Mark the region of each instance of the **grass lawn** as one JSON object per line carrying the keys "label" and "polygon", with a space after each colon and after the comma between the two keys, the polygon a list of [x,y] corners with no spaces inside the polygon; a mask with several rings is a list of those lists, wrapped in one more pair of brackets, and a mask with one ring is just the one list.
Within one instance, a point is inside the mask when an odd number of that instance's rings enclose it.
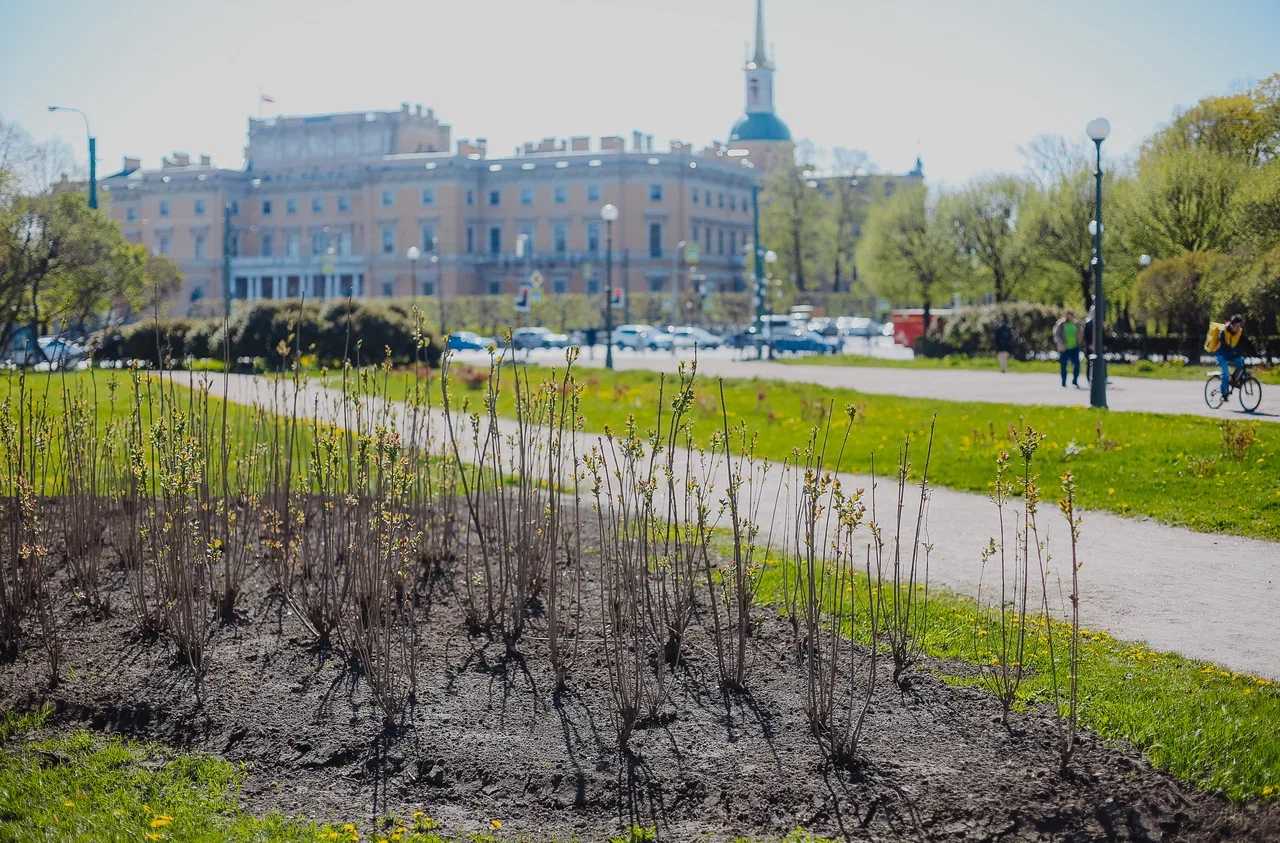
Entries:
{"label": "grass lawn", "polygon": [[[124,445],[126,429],[135,418],[136,400],[145,444],[153,444],[153,426],[168,416],[166,408],[176,408],[187,419],[207,416],[210,438],[208,454],[220,454],[223,401],[210,395],[206,403],[199,393],[201,381],[207,375],[182,373],[162,381],[155,373],[141,373],[136,397],[130,371],[88,370],[53,374],[28,373],[22,385],[16,372],[0,375],[0,405],[9,400],[11,418],[16,418],[21,395],[28,408],[25,439],[32,441],[37,435],[48,440],[48,462],[37,460],[36,492],[55,494],[65,439],[64,426],[67,408],[78,404],[84,409],[72,409],[94,425],[101,446],[106,447],[114,470],[122,473],[127,458]],[[226,402],[226,441],[231,444],[232,470],[237,460],[256,448],[260,456],[268,442],[271,416],[232,402]],[[300,425],[295,444],[301,454],[311,441],[311,422]],[[0,465],[7,465],[8,449],[0,437]],[[216,464],[210,467],[216,475],[221,468]]]}
{"label": "grass lawn", "polygon": [[[939,358],[888,359],[858,354],[791,356],[778,358],[785,365],[856,366],[884,368],[997,371],[999,367],[994,355],[967,356],[955,355]],[[1109,363],[1109,376],[1202,381],[1215,366],[1209,364],[1188,366],[1181,363],[1167,363],[1152,361],[1140,361],[1133,363]],[[1059,374],[1059,366],[1056,360],[1036,360],[1024,361],[1010,359],[1009,372]],[[1252,371],[1261,383],[1280,385],[1280,368],[1264,369],[1256,366]]]}
{"label": "grass lawn", "polygon": [[[1192,529],[1280,540],[1280,426],[1258,422],[1230,422],[1190,416],[1129,413],[1099,414],[1087,408],[1005,405],[868,395],[851,390],[777,381],[734,379],[723,382],[731,425],[744,420],[757,435],[760,455],[780,461],[805,444],[811,428],[833,404],[838,415],[850,403],[858,408],[856,425],[842,470],[868,471],[872,453],[880,471],[892,471],[905,433],[921,445],[935,414],[938,424],[930,476],[938,486],[987,493],[996,456],[1003,449],[1013,450],[1011,430],[1029,424],[1047,436],[1037,456],[1042,477],[1054,478],[1070,467],[1078,479],[1080,507],[1151,518]],[[622,430],[628,416],[635,415],[641,426],[652,425],[657,404],[659,374],[638,371],[614,372],[584,368],[576,374],[583,388],[582,413],[588,431]],[[705,444],[722,426],[717,382],[704,378],[695,387],[696,399],[689,415],[697,441]],[[483,384],[455,365],[455,404],[469,397],[473,411],[482,405]],[[407,396],[415,375],[402,371],[393,375],[387,387],[389,398]],[[498,412],[513,414],[511,391],[503,390]],[[529,367],[533,382],[552,374],[549,368]]]}
{"label": "grass lawn", "polygon": [[[1226,671],[1217,666],[1115,639],[1107,634],[1081,630],[1079,723],[1105,738],[1123,739],[1141,749],[1154,765],[1199,788],[1223,793],[1235,800],[1280,797],[1280,682]],[[930,588],[924,651],[935,658],[989,665],[994,654],[982,629],[987,617],[970,597]],[[1045,627],[1038,619],[1028,619],[1027,672],[1018,696],[1021,705],[1052,704],[1052,680]],[[784,612],[783,560],[776,556],[767,561],[762,577],[758,598]],[[858,573],[853,587],[856,603],[854,636],[870,643],[865,575]],[[1071,635],[1069,625],[1055,623],[1053,635],[1059,662],[1059,683],[1065,683],[1064,651]],[[947,675],[946,680],[962,684],[980,684],[978,677]]]}

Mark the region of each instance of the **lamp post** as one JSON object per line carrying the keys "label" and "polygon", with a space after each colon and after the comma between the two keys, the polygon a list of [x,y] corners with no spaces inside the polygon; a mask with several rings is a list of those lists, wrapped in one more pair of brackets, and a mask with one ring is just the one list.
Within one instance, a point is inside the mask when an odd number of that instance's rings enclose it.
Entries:
{"label": "lamp post", "polygon": [[[759,188],[758,184],[752,184],[752,193],[753,231],[752,249],[754,256],[755,303],[757,336],[764,338],[764,311],[766,295],[763,264],[764,252],[760,244]],[[764,351],[763,346],[757,344],[757,359],[762,359]]]}
{"label": "lamp post", "polygon": [[1090,231],[1093,237],[1094,311],[1093,323],[1094,359],[1091,382],[1091,406],[1102,409],[1107,407],[1106,393],[1107,373],[1103,332],[1105,307],[1103,271],[1102,236],[1103,232],[1102,211],[1102,191],[1103,173],[1101,167],[1101,145],[1110,133],[1110,124],[1106,118],[1098,117],[1087,124],[1086,131],[1090,139],[1094,142],[1096,154],[1095,183],[1095,215],[1090,224]]}
{"label": "lamp post", "polygon": [[420,249],[415,245],[409,247],[406,251],[406,259],[410,262],[411,270],[411,277],[410,296],[417,296],[416,275],[416,264],[421,254]]}
{"label": "lamp post", "polygon": [[[773,250],[766,250],[763,257],[766,268],[765,280],[764,285],[766,290],[770,289],[770,285],[773,267],[778,262],[778,254]],[[765,341],[768,347],[768,353],[771,360],[774,358],[774,350],[772,342],[772,322],[767,322],[764,327]],[[772,312],[774,303],[771,296],[769,296],[769,308]]]}
{"label": "lamp post", "polygon": [[436,254],[432,254],[430,261],[434,271],[436,287],[436,292],[439,302],[440,315],[439,319],[441,336],[447,344],[447,325],[446,298],[444,288],[442,267],[440,265],[440,257]]}
{"label": "lamp post", "polygon": [[605,322],[606,356],[606,369],[613,369],[612,340],[612,330],[613,326],[612,317],[612,262],[613,240],[613,224],[619,216],[618,208],[610,202],[602,207],[600,213],[602,219],[606,224],[606,259]]}
{"label": "lamp post", "polygon": [[96,139],[92,134],[87,116],[82,110],[72,107],[49,105],[48,112],[72,112],[80,114],[84,121],[88,143],[89,189],[88,203],[90,208],[95,210],[98,206],[96,176]]}

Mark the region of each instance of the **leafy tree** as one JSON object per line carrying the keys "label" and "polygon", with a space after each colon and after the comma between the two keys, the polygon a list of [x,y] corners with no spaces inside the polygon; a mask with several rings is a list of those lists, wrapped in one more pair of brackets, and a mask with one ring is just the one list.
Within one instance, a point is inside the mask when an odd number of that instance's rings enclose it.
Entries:
{"label": "leafy tree", "polygon": [[1148,150],[1140,157],[1134,188],[1127,197],[1125,212],[1134,246],[1154,256],[1170,257],[1186,252],[1222,251],[1230,247],[1236,231],[1231,212],[1235,192],[1248,171],[1248,166],[1239,160],[1207,148],[1191,147],[1166,151]]}
{"label": "leafy tree", "polygon": [[1167,328],[1182,333],[1188,337],[1187,355],[1193,359],[1200,349],[1200,340],[1212,314],[1215,297],[1226,281],[1226,264],[1221,254],[1207,251],[1193,251],[1154,261],[1150,266],[1138,274],[1135,292],[1136,301],[1140,315],[1163,322]]}
{"label": "leafy tree", "polygon": [[869,286],[881,296],[898,301],[920,301],[924,310],[924,325],[927,332],[931,321],[931,307],[936,296],[949,294],[960,266],[955,244],[945,223],[927,203],[927,189],[922,185],[898,191],[890,198],[871,207],[857,253]]}
{"label": "leafy tree", "polygon": [[965,189],[945,197],[941,206],[941,212],[961,249],[971,257],[975,287],[992,291],[996,304],[1011,300],[1034,266],[1037,258],[1024,238],[1018,237],[1016,231],[1020,215],[1030,191],[1027,181],[1008,175],[998,175],[977,180]]}
{"label": "leafy tree", "polygon": [[[780,258],[776,270],[783,277],[792,279],[797,290],[803,292],[809,289],[809,282],[818,277],[821,260],[831,236],[831,221],[830,206],[823,198],[811,171],[795,165],[779,164],[772,171],[767,181],[762,201],[761,238],[765,247],[774,250]],[[753,270],[752,261],[755,257],[748,254],[748,273]]]}
{"label": "leafy tree", "polygon": [[1280,240],[1280,157],[1263,166],[1250,171],[1240,185],[1232,200],[1234,223],[1239,235],[1251,245],[1264,249]]}

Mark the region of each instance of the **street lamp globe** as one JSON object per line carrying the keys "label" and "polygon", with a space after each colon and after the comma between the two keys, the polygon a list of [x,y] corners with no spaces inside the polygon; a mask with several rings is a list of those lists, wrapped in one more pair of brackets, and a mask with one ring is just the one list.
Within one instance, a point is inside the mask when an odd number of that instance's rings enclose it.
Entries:
{"label": "street lamp globe", "polygon": [[767,264],[773,264],[777,262],[778,258],[776,251],[772,250],[768,250],[765,254],[764,259]]}
{"label": "street lamp globe", "polygon": [[408,248],[406,252],[406,258],[410,261],[417,261],[422,253],[416,245]]}
{"label": "street lamp globe", "polygon": [[1099,117],[1090,121],[1086,127],[1086,131],[1089,137],[1094,141],[1099,143],[1105,140],[1109,135],[1111,128],[1109,121],[1103,117]]}
{"label": "street lamp globe", "polygon": [[1148,267],[1152,263],[1152,259],[1150,255],[1145,253],[1139,256],[1139,262],[1140,266],[1144,267]]}
{"label": "street lamp globe", "polygon": [[619,215],[618,209],[614,204],[610,203],[602,206],[600,213],[602,219],[606,222],[613,222],[617,220]]}

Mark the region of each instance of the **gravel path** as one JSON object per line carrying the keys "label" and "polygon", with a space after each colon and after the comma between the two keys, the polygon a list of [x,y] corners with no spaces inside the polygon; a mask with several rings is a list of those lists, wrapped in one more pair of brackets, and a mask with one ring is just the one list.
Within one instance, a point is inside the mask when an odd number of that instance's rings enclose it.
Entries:
{"label": "gravel path", "polygon": [[[725,351],[700,352],[697,366],[700,376],[783,380],[858,390],[867,393],[961,401],[1089,407],[1090,394],[1082,374],[1080,388],[1062,388],[1056,374],[1007,373],[976,370],[939,370],[856,366],[794,365],[738,358],[736,353]],[[1245,414],[1235,400],[1214,411],[1203,400],[1203,381],[1121,377],[1111,377],[1108,386],[1108,408],[1121,412],[1150,412],[1280,422],[1280,387],[1264,385],[1262,406],[1253,414]],[[692,357],[683,351],[678,357],[667,352],[615,352],[615,368],[674,372],[680,360]],[[564,364],[562,350],[535,351],[528,359],[551,365]],[[458,354],[458,361],[487,365],[488,357],[483,351]],[[578,365],[603,366],[603,348],[596,348],[593,356],[583,355]]]}
{"label": "gravel path", "polygon": [[[1092,629],[1105,630],[1118,637],[1280,680],[1280,543],[1200,532],[1093,511],[1083,513],[1081,623]],[[979,585],[979,552],[996,529],[994,508],[985,496],[939,488],[932,490],[928,524],[933,550],[930,581],[957,592],[974,595]],[[271,405],[272,380],[250,376],[213,376],[212,393],[225,394],[237,403]],[[299,413],[341,423],[343,417],[337,391],[307,383],[297,403]],[[1062,560],[1065,526],[1055,509],[1045,506],[1044,513],[1057,559]],[[771,515],[777,534],[789,528],[787,507],[763,507],[761,518],[766,522]],[[887,517],[893,482],[880,479],[882,518]],[[443,416],[436,414],[431,448],[444,448]],[[846,486],[869,487],[868,476],[841,475]],[[402,404],[389,405],[405,429],[409,423]],[[597,434],[580,434],[583,449],[596,441]],[[781,483],[781,471],[770,471],[767,483]],[[773,501],[776,485],[763,489],[764,500]],[[791,370],[801,367],[774,366],[768,371]],[[813,368],[806,370],[824,374],[834,370]],[[724,471],[719,468],[717,481],[723,485]],[[514,422],[503,422],[504,429],[514,429]]]}

